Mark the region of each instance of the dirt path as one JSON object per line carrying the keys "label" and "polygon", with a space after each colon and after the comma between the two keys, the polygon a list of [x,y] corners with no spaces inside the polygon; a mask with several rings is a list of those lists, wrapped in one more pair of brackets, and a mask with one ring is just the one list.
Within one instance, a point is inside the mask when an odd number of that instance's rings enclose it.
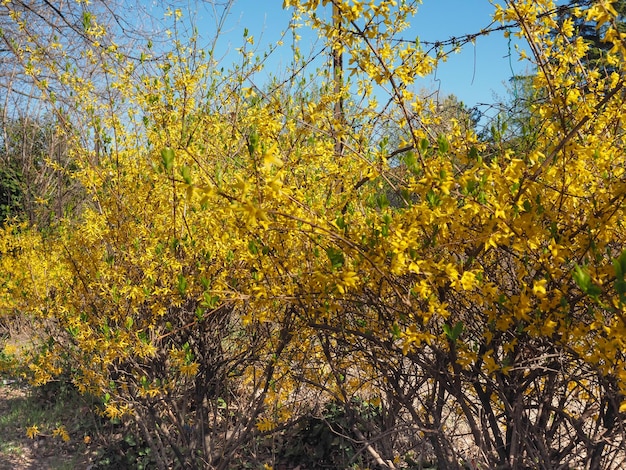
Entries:
{"label": "dirt path", "polygon": [[[77,403],[59,403],[42,401],[41,397],[35,397],[29,388],[0,379],[0,470],[91,470],[94,452],[85,441],[91,440],[81,430],[80,420],[81,410]],[[69,435],[69,441],[65,442],[52,432],[59,426],[65,426]],[[26,434],[28,427],[36,424],[40,429],[41,434],[32,440]]]}

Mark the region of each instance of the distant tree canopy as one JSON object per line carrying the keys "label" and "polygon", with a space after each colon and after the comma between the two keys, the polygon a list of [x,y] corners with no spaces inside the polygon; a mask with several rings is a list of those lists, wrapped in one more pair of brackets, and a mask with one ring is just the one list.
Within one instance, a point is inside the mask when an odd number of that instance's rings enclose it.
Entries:
{"label": "distant tree canopy", "polygon": [[72,177],[72,172],[76,167],[69,157],[68,135],[61,131],[54,116],[7,118],[1,123],[0,172],[0,183],[2,198],[2,219],[15,218],[28,221],[32,224],[44,227],[70,214],[81,206],[84,195],[79,185]]}
{"label": "distant tree canopy", "polygon": [[590,7],[608,4],[601,0],[569,0],[568,4],[559,8],[558,21],[562,27],[566,20],[573,28],[574,37],[581,37],[589,48],[583,59],[591,68],[601,69],[606,73],[618,70],[615,63],[616,57],[608,53],[613,46],[611,42],[606,40],[606,31],[610,27],[620,34],[626,32],[626,1],[618,0],[610,2],[614,15],[611,20],[611,27],[606,24],[598,25],[598,22],[588,18],[585,13]]}

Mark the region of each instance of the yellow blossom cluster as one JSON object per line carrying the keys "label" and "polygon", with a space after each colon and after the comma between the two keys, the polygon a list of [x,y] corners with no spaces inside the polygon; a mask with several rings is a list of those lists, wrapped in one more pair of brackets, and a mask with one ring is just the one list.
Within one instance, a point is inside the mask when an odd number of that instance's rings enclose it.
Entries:
{"label": "yellow blossom cluster", "polygon": [[[626,257],[623,244],[626,192],[624,140],[623,34],[613,25],[616,14],[609,2],[595,2],[583,15],[603,26],[613,69],[604,73],[585,68],[586,46],[572,39],[572,23],[558,24],[553,2],[517,0],[496,6],[495,21],[516,22],[528,41],[537,70],[531,86],[546,95],[531,106],[528,125],[540,130],[528,146],[489,141],[455,121],[445,136],[429,133],[430,103],[405,90],[418,77],[431,72],[435,62],[415,43],[394,42],[415,12],[415,2],[338,0],[332,1],[284,1],[298,16],[332,4],[336,15],[328,24],[312,14],[308,21],[337,47],[349,54],[352,79],[331,93],[327,73],[315,96],[274,89],[275,96],[213,71],[210,61],[196,62],[190,53],[170,54],[156,68],[136,63],[109,64],[114,89],[128,106],[128,113],[98,102],[91,108],[115,142],[115,148],[94,160],[92,150],[75,141],[76,177],[91,202],[80,214],[44,233],[26,225],[8,225],[0,231],[0,313],[4,319],[24,314],[45,331],[39,348],[24,356],[30,378],[38,385],[69,370],[78,389],[102,396],[102,413],[112,419],[134,418],[144,430],[185,439],[185,426],[205,433],[210,412],[215,430],[233,424],[233,406],[245,411],[235,429],[270,433],[302,412],[302,396],[350,404],[357,396],[399,413],[413,425],[437,434],[451,423],[435,420],[457,411],[478,446],[484,444],[492,464],[512,461],[509,452],[519,434],[517,409],[537,430],[550,419],[561,423],[563,436],[580,424],[554,409],[557,394],[561,409],[574,410],[584,399],[569,393],[592,376],[617,413],[625,410],[626,382]],[[386,115],[353,105],[338,122],[335,102],[354,85],[374,101],[372,83],[386,86],[395,108]],[[386,161],[391,152],[376,136],[391,119],[398,124],[399,161]],[[89,101],[89,87],[73,83],[80,100]],[[169,12],[178,22],[183,13]]]}

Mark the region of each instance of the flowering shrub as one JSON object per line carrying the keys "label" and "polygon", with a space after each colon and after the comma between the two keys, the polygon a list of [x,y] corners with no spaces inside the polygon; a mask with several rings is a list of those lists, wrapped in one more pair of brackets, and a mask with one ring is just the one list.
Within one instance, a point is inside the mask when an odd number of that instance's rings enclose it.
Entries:
{"label": "flowering shrub", "polygon": [[[112,419],[130,420],[139,427],[160,469],[172,464],[226,468],[252,436],[275,434],[305,414],[320,412],[324,403],[342,403],[342,421],[372,460],[389,468],[419,447],[443,468],[460,468],[462,460],[471,458],[488,468],[550,468],[560,465],[617,468],[624,459],[622,422],[626,395],[623,226],[626,189],[623,143],[623,59],[626,45],[607,1],[574,13],[601,25],[614,70],[607,75],[584,67],[585,46],[569,28],[559,26],[553,2],[516,0],[495,8],[495,21],[516,23],[529,44],[537,71],[532,84],[547,96],[530,107],[529,125],[538,130],[535,140],[525,147],[481,140],[471,128],[453,120],[446,135],[429,132],[437,123],[428,102],[407,90],[417,77],[432,72],[436,61],[416,43],[395,42],[415,11],[413,2],[334,2],[334,17],[308,16],[308,22],[349,58],[350,79],[321,77],[315,97],[281,87],[268,92],[244,84],[257,65],[242,48],[244,67],[231,74],[214,71],[211,58],[178,41],[176,53],[138,63],[114,53],[105,59],[117,105],[99,101],[80,83],[76,98],[88,102],[112,145],[100,156],[77,140],[72,150],[77,166],[71,176],[80,182],[91,200],[88,208],[41,235],[36,227],[8,226],[1,232],[1,312],[7,319],[19,313],[38,326],[41,344],[22,358],[32,381],[38,385],[67,372],[78,390],[102,397],[102,413]],[[375,429],[353,408],[354,396],[380,407]],[[389,122],[397,123],[399,148],[390,150],[378,136]],[[319,1],[287,2],[302,20],[321,5]],[[387,86],[393,106],[380,112],[378,86]],[[334,105],[344,97],[342,114]]]}

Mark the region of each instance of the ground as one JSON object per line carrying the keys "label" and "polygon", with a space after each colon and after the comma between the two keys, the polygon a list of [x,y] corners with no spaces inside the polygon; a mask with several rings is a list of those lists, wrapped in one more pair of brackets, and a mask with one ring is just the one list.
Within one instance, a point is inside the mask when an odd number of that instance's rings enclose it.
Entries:
{"label": "ground", "polygon": [[[36,393],[28,386],[13,381],[0,379],[0,470],[90,470],[96,453],[92,438],[86,431],[89,427],[88,409],[85,404],[67,399],[70,395],[63,393],[52,393],[48,396]],[[69,441],[65,442],[58,436],[53,436],[52,432],[59,426],[64,426],[69,435]],[[25,432],[30,425],[38,425],[42,434],[33,439],[29,438]]]}

